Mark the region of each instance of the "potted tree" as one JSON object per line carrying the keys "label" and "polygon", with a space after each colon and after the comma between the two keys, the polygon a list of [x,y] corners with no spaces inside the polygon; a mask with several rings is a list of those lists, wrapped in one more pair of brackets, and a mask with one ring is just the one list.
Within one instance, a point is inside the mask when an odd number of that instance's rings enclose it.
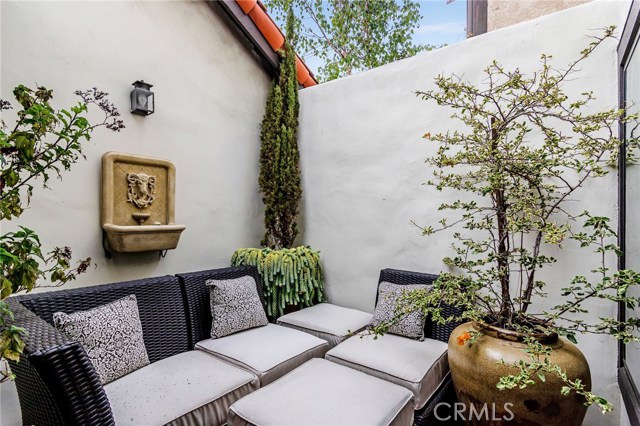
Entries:
{"label": "potted tree", "polygon": [[[613,37],[614,26],[592,41],[564,70],[553,67],[549,56],[542,55],[540,70],[528,76],[518,69],[510,71],[494,61],[485,70],[485,86],[479,87],[454,76],[435,78],[436,90],[417,92],[421,98],[455,110],[452,118],[462,121],[469,130],[423,135],[439,144],[438,153],[426,161],[434,167],[434,179],[427,183],[439,191],[452,190],[466,193],[458,199],[441,205],[438,210],[451,213],[436,226],[419,226],[425,235],[452,229],[454,255],[443,259],[450,271],[442,274],[432,290],[405,294],[396,316],[417,308],[439,323],[467,320],[450,335],[448,356],[457,397],[466,407],[465,419],[473,424],[581,425],[588,405],[596,404],[603,412],[611,411],[611,403],[591,392],[589,366],[575,344],[581,333],[603,333],[627,342],[640,340],[638,333],[639,319],[594,318],[587,313],[587,303],[594,298],[637,307],[639,299],[625,295],[628,287],[640,285],[640,274],[629,270],[614,270],[619,251],[609,219],[586,212],[573,212],[568,202],[588,180],[605,177],[617,160],[621,142],[616,135],[619,121],[637,120],[620,109],[592,111],[593,93],[586,92],[576,99],[570,99],[563,89],[568,80],[575,78],[579,65],[606,40]],[[539,270],[557,262],[548,249],[570,243],[596,252],[599,262],[565,284],[559,293],[540,278]],[[442,301],[463,308],[461,317],[444,317],[437,305]],[[549,290],[554,298],[541,304],[535,303],[546,296]]]}
{"label": "potted tree", "polygon": [[294,40],[294,15],[291,7],[287,18],[285,46],[279,52],[281,57],[279,75],[275,79],[267,100],[266,110],[261,126],[261,142],[259,184],[265,207],[265,235],[261,243],[263,248],[240,248],[232,256],[232,265],[251,265],[257,267],[263,281],[268,316],[273,320],[288,310],[312,305],[324,301],[324,287],[319,252],[305,246],[293,247],[298,234],[297,223],[300,199],[302,195],[297,134],[299,108],[298,93],[298,82],[296,76],[296,54],[293,48]]}

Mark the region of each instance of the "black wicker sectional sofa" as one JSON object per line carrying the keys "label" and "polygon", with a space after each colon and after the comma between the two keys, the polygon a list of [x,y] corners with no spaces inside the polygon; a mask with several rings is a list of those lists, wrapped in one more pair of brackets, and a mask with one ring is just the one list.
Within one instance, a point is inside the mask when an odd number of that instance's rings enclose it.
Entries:
{"label": "black wicker sectional sofa", "polygon": [[[24,425],[71,425],[158,424],[199,424],[198,420],[217,413],[202,412],[174,421],[188,413],[178,412],[171,418],[171,410],[185,410],[185,404],[195,404],[219,401],[219,408],[226,416],[226,410],[232,402],[259,387],[253,375],[194,349],[194,343],[205,336],[205,323],[212,321],[204,282],[208,279],[227,279],[247,275],[253,276],[262,295],[261,283],[255,268],[239,267],[160,277],[52,292],[26,295],[8,299],[16,318],[16,324],[27,328],[26,347],[21,362],[9,364],[15,374]],[[142,424],[139,418],[116,420],[118,411],[133,403],[145,404],[145,401],[132,401],[138,396],[129,388],[131,401],[123,400],[127,395],[118,396],[108,390],[114,386],[123,386],[118,382],[136,374],[139,370],[104,386],[81,345],[68,339],[53,326],[52,316],[56,311],[71,312],[86,310],[132,294],[136,295],[145,345],[151,364],[143,369],[155,366],[155,374],[176,373],[165,378],[166,383],[156,383],[143,379],[137,381],[147,386],[148,401],[172,390],[160,389],[163,385],[180,386],[179,380],[193,383],[191,395],[182,395],[182,405],[172,397],[163,402],[164,414],[153,408]],[[198,386],[217,381],[220,388],[208,389],[211,395],[202,395],[205,391]],[[190,377],[186,377],[182,367],[195,365],[200,368]],[[114,407],[114,398],[121,407]],[[128,383],[132,388],[137,383]],[[216,424],[209,421],[203,424]]]}
{"label": "black wicker sectional sofa", "polygon": [[[15,374],[24,425],[107,425],[136,424],[209,425],[222,424],[229,406],[242,397],[256,390],[268,375],[243,369],[193,348],[197,343],[209,337],[211,322],[208,290],[204,284],[207,279],[230,279],[250,275],[256,280],[259,295],[263,300],[261,281],[254,267],[236,267],[167,276],[45,293],[32,294],[9,298],[9,303],[16,316],[16,325],[27,328],[26,347],[20,363],[10,362],[11,369]],[[132,294],[136,296],[145,344],[151,364],[104,386],[82,346],[66,337],[53,326],[53,314],[58,311],[71,312],[87,310]],[[419,412],[415,413],[415,424],[437,424],[433,411],[436,404],[451,395],[451,383],[447,378]],[[396,270],[382,270],[380,280],[402,284],[430,283],[435,276]],[[307,351],[292,363],[290,370],[312,358],[324,356],[327,346],[310,344]],[[426,336],[443,341],[447,340],[453,326],[440,326],[427,321]],[[130,418],[122,415],[133,407],[139,418]],[[149,369],[147,373],[139,371]]]}

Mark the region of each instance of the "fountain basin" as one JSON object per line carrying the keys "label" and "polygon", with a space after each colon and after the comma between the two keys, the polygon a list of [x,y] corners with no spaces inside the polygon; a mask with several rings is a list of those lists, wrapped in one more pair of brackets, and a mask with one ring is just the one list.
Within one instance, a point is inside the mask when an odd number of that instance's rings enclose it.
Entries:
{"label": "fountain basin", "polygon": [[112,251],[122,253],[152,251],[174,249],[177,247],[181,234],[186,229],[186,225],[167,224],[169,225],[117,225],[109,223],[104,223],[103,228],[106,233],[107,240]]}

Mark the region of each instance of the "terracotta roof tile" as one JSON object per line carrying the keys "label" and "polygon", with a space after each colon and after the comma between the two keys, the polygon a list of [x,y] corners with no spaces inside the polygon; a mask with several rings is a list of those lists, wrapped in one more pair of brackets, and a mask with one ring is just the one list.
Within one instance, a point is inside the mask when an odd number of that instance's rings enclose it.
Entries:
{"label": "terracotta roof tile", "polygon": [[[282,32],[268,14],[263,4],[257,0],[235,0],[245,14],[249,16],[274,51],[276,51],[283,47],[285,38]],[[296,61],[297,74],[298,82],[304,87],[310,87],[318,84],[313,74],[297,54]]]}

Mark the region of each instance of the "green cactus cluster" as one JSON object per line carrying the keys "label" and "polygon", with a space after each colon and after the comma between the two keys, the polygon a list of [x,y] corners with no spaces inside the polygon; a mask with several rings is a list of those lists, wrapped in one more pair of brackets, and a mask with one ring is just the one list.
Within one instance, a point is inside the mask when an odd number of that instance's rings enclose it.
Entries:
{"label": "green cactus cluster", "polygon": [[275,250],[268,248],[240,248],[233,254],[231,262],[233,266],[249,265],[257,267],[262,280],[265,295],[267,314],[270,318],[274,319],[282,315],[286,306],[292,305],[300,307],[307,307],[325,301],[324,282],[320,261],[319,252],[308,247],[302,246],[294,248]]}

